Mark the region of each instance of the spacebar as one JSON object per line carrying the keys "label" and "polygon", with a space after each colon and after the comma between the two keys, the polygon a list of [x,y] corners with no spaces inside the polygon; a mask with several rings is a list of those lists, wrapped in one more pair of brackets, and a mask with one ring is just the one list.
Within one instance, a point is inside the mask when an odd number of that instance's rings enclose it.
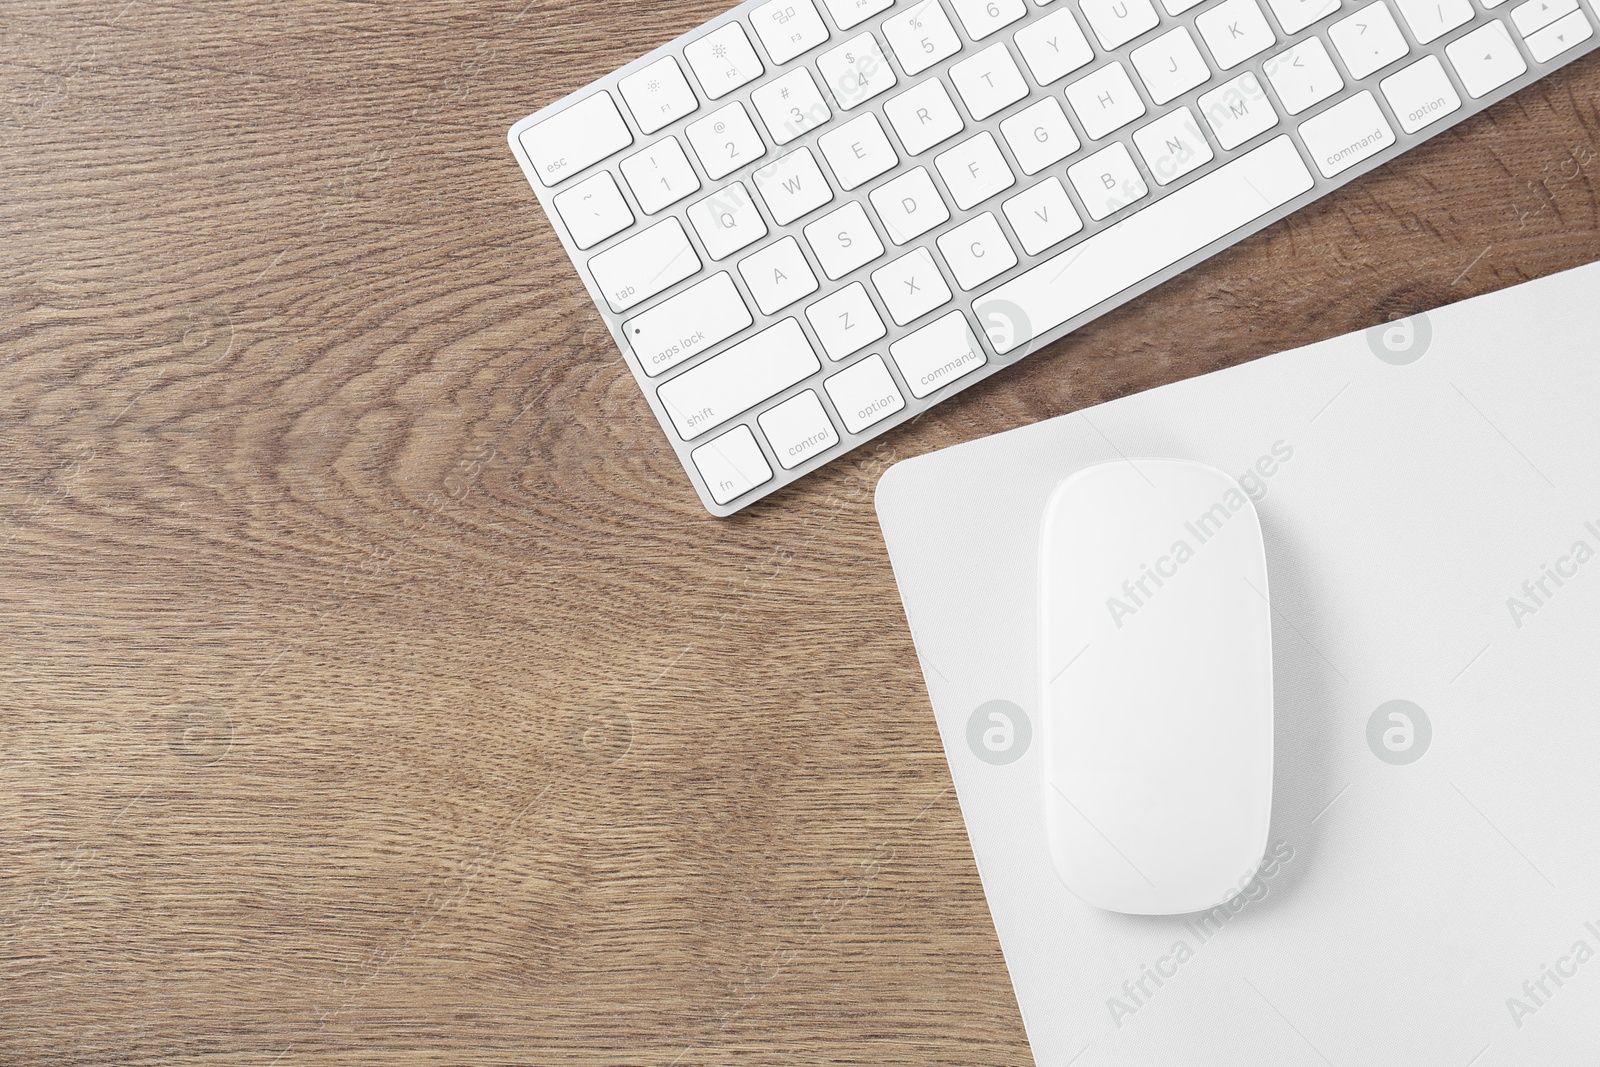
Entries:
{"label": "spacebar", "polygon": [[1120,222],[1053,257],[974,301],[973,310],[980,322],[1003,320],[1012,328],[989,333],[999,353],[1008,352],[1240,228],[1313,187],[1313,180],[1289,137],[1281,135]]}

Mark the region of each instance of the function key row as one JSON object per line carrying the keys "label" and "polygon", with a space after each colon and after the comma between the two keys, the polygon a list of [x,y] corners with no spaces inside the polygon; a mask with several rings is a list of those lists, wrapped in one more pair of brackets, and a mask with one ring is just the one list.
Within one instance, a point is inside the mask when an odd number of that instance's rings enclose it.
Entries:
{"label": "function key row", "polygon": [[[612,96],[604,90],[544,122],[524,141],[541,182],[550,187],[632,143],[632,136]],[[1408,55],[1411,49],[1388,3],[1377,0],[1331,25],[1327,35],[1350,77],[1364,78]],[[816,66],[836,108],[845,112],[896,86],[898,78],[872,33],[862,33],[820,55]],[[650,134],[699,109],[699,100],[675,57],[666,56],[621,80],[617,89],[642,132]],[[715,100],[763,75],[765,69],[740,22],[724,25],[684,47],[684,56],[708,100]],[[1208,80],[1212,72],[1188,27],[1179,26],[1134,50],[1129,58],[1155,103],[1163,104]],[[1216,69],[1229,71],[1275,44],[1277,37],[1257,0],[1223,0],[1194,20]],[[785,145],[831,118],[830,106],[808,68],[799,68],[756,90],[751,100],[775,145]],[[923,0],[880,26],[884,37],[906,75],[914,75],[960,51],[963,41],[938,0]],[[1063,7],[1015,33],[1015,44],[1038,84],[1047,86],[1090,63],[1095,53],[1072,13]],[[1288,113],[1298,113],[1343,88],[1343,80],[1319,37],[1307,40],[1266,62],[1265,72],[1279,90]],[[996,45],[951,68],[950,80],[979,121],[1025,97],[1030,90],[1005,47]],[[1068,93],[1090,136],[1098,139],[1145,112],[1123,65],[1110,62],[1069,88]],[[830,33],[811,0],[771,0],[751,13],[751,25],[774,63],[783,63],[829,40]],[[1512,9],[1512,22],[1541,62],[1588,39],[1592,31],[1576,0],[1523,0]],[[713,180],[730,172],[763,148],[741,107],[699,124],[691,134]],[[1079,8],[1102,49],[1118,48],[1157,27],[1159,19],[1151,0],[1080,0]],[[1416,41],[1426,44],[1471,21],[1476,12],[1470,0],[1394,0]],[[1024,17],[1026,0],[949,0],[970,39],[979,40]],[[1266,0],[1284,31],[1293,34],[1339,10],[1342,0]],[[903,114],[933,97],[927,123],[948,122],[955,115],[941,84],[930,80],[890,103]],[[847,29],[890,6],[894,0],[824,0],[839,27]],[[721,134],[727,126],[729,159],[712,158],[706,126]],[[1499,76],[1494,53],[1465,61],[1464,81],[1486,63]],[[1161,0],[1171,16],[1193,7],[1194,0]],[[905,146],[912,155],[926,149],[914,133]]]}
{"label": "function key row", "polygon": [[[542,181],[549,186],[632,143],[632,137],[609,93],[601,92],[538,126],[528,148]],[[845,112],[897,86],[898,78],[872,33],[863,33],[819,55],[817,68],[836,108]],[[783,146],[831,119],[832,111],[810,70],[802,66],[755,90],[750,102],[775,145]],[[676,59],[668,55],[621,80],[617,89],[643,133],[652,133],[696,111],[701,106]],[[1005,45],[995,44],[952,66],[949,79],[973,116],[980,121],[1027,97],[1031,89]],[[1040,85],[1049,85],[1091,62],[1094,52],[1072,13],[1064,7],[1014,34],[1019,52]],[[963,43],[938,0],[923,0],[880,27],[905,72],[912,76],[958,52]],[[740,24],[730,23],[686,46],[684,55],[712,101],[758,77],[764,70]],[[932,78],[895,97],[885,109],[910,154],[916,155],[959,131],[963,124],[941,81]],[[1144,108],[1122,64],[1111,63],[1068,89],[1091,137],[1100,137],[1143,113]],[[712,179],[725,175],[764,150],[741,105],[730,105],[687,130]],[[1180,28],[1135,52],[1135,65],[1160,103],[1210,76],[1186,28]],[[1254,0],[1228,0],[1203,16],[1202,35],[1225,69],[1258,52],[1274,39]],[[771,56],[790,58],[827,40],[828,31],[809,0],[775,1],[755,10],[751,20]],[[1153,28],[1158,18],[1148,0],[1080,0],[1081,8],[1102,45],[1121,44]],[[951,0],[969,38],[982,39],[1025,15],[1025,0]],[[660,204],[663,194],[679,191],[667,204],[696,189],[659,174],[668,183],[644,199]],[[677,159],[650,156],[648,168],[676,165]],[[729,158],[722,159],[712,139],[723,135]]]}
{"label": "function key row", "polygon": [[[549,188],[631,144],[634,140],[611,93],[602,91],[536,126],[523,140],[540,181]],[[668,55],[620,80],[617,92],[643,134],[653,133],[698,110],[701,104],[676,58]],[[836,108],[846,112],[897,85],[897,76],[872,33],[862,33],[820,55],[816,64]],[[683,55],[707,100],[714,101],[759,78],[766,70],[740,23],[733,21],[686,45]],[[784,145],[830,119],[831,112],[808,69],[799,68],[754,91],[751,100],[776,145]],[[958,52],[963,43],[938,0],[924,0],[885,22],[882,31],[907,74],[913,75]],[[771,0],[750,13],[750,24],[773,64],[780,65],[826,42],[831,34],[811,0]],[[1003,48],[995,48],[964,64],[957,83],[980,119],[1026,94],[1027,89]],[[1023,17],[1026,0],[950,0],[970,40],[980,40]],[[845,30],[890,7],[894,0],[823,0],[838,27]],[[1069,17],[1068,41],[1076,48],[1083,37]],[[997,74],[1005,79],[998,88],[989,84]]]}
{"label": "function key row", "polygon": [[[610,93],[603,91],[537,126],[524,141],[541,181],[549,187],[632,143],[633,139]],[[834,106],[844,113],[895,87],[899,81],[873,33],[862,33],[820,55],[816,64]],[[800,67],[756,89],[749,99],[775,145],[783,146],[831,119],[832,110],[808,68]],[[676,59],[668,55],[619,81],[618,92],[643,133],[653,133],[698,110],[700,103]],[[949,79],[978,122],[1025,98],[1031,89],[1005,45],[995,44],[952,66]],[[912,76],[960,51],[963,43],[938,0],[923,0],[880,27],[903,70]],[[764,70],[740,24],[730,23],[687,45],[683,54],[712,101],[759,77]],[[1070,11],[1061,9],[1014,35],[1019,50],[1041,86],[1058,80],[1091,61],[1094,52]],[[959,131],[963,124],[941,82],[932,78],[895,98],[886,110],[913,156]],[[752,24],[775,62],[782,62],[827,40],[828,32],[810,0],[774,0],[752,13]],[[713,179],[725,175],[763,149],[742,107],[732,104],[687,131]],[[1080,0],[1102,43],[1129,32],[1141,34],[1156,17],[1147,0]],[[981,40],[1026,14],[1025,0],[951,0],[969,38]],[[1119,64],[1106,72],[1129,102],[1137,99]],[[711,138],[727,132],[730,156],[726,161],[713,151]],[[650,159],[649,167],[678,161]],[[674,191],[670,179],[660,192]],[[1117,24],[1138,20],[1125,30]],[[873,6],[883,0],[859,0]]]}

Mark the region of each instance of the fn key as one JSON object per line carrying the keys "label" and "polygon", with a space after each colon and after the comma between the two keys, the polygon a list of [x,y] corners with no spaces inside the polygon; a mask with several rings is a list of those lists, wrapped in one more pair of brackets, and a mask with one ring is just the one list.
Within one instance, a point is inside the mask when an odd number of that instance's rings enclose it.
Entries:
{"label": "fn key", "polygon": [[691,455],[715,502],[723,505],[771,479],[772,472],[749,427],[742,425],[693,450]]}

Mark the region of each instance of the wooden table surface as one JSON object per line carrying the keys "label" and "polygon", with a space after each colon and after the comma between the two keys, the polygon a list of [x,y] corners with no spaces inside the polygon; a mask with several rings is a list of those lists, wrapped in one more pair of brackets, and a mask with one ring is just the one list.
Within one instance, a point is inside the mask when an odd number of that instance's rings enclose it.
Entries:
{"label": "wooden table surface", "polygon": [[706,516],[505,147],[510,123],[718,13],[726,0],[420,3],[13,0],[0,16],[0,470],[0,740],[0,1064],[1022,1064],[1028,1053],[871,505],[876,478],[900,459],[1600,258],[1600,53],[1590,57],[727,522]]}

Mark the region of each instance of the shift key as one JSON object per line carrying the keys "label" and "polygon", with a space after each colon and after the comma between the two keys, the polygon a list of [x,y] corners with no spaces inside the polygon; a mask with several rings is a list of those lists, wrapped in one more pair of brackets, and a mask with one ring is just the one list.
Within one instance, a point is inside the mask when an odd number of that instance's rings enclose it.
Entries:
{"label": "shift key", "polygon": [[753,319],[726,271],[711,277],[666,300],[624,324],[623,333],[646,375],[657,376],[674,366],[704,352],[750,325]]}
{"label": "shift key", "polygon": [[820,363],[794,318],[788,318],[690,369],[659,387],[658,396],[683,440],[690,440],[738,415],[820,370]]}

